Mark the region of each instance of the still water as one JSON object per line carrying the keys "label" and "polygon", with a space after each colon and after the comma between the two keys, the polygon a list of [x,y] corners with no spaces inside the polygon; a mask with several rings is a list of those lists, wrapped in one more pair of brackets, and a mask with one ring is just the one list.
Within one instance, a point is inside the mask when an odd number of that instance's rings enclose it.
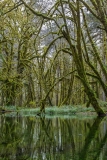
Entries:
{"label": "still water", "polygon": [[46,117],[42,118],[33,116],[18,116],[0,115],[0,160],[107,160],[107,118],[88,117],[84,118],[83,116],[70,116],[66,118],[64,117],[50,117],[52,118]]}

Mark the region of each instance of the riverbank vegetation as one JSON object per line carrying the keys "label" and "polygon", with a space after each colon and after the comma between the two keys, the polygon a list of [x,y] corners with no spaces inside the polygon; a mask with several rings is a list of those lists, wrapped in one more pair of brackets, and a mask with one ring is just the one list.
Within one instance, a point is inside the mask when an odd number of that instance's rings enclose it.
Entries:
{"label": "riverbank vegetation", "polygon": [[68,0],[66,1],[58,0],[53,2],[51,1],[40,1],[28,0],[30,1],[19,0],[15,1],[11,0],[2,0],[0,3],[0,75],[0,106],[14,106],[24,108],[38,108],[39,106],[40,113],[45,112],[45,107],[50,106],[59,106],[58,111],[63,106],[73,106],[78,105],[84,108],[84,104],[87,108],[91,105],[98,116],[106,116],[105,110],[103,110],[103,103],[106,103],[107,98],[107,11],[106,13],[107,4],[106,0],[101,1],[99,0],[76,0],[72,1]]}

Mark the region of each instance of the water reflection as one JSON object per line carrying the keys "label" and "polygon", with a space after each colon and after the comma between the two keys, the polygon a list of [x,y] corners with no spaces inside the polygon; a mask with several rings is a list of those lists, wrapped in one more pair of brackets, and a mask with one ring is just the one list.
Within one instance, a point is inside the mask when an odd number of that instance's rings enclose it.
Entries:
{"label": "water reflection", "polygon": [[0,117],[0,160],[103,160],[101,159],[106,160],[107,158],[107,118],[87,118],[85,119],[76,117],[72,118],[72,117],[66,119],[62,118],[53,118],[49,119],[49,118],[24,117],[10,117],[3,115],[1,116]]}

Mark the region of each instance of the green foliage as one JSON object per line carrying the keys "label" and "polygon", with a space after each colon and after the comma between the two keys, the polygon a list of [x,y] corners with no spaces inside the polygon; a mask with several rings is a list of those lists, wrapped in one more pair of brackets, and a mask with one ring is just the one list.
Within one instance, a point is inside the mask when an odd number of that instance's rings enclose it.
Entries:
{"label": "green foliage", "polygon": [[[106,101],[107,93],[107,72],[105,67],[107,58],[107,48],[106,41],[107,37],[106,33],[107,23],[105,6],[107,5],[106,1],[97,3],[97,1],[91,1],[91,5],[88,1],[85,2],[82,0],[76,2],[62,1],[53,2],[52,6],[49,2],[42,4],[41,3],[32,1],[26,2],[22,0],[18,3],[12,0],[4,0],[0,2],[0,19],[0,69],[0,94],[1,106],[9,105],[7,106],[16,105],[14,106],[39,107],[41,112],[45,110],[45,106],[56,106],[84,104],[89,101],[99,116],[101,114],[105,115],[101,107],[104,104],[99,103],[99,99]],[[76,107],[70,111],[75,113],[79,110],[83,110],[80,108],[76,109]],[[95,24],[101,25],[100,30]],[[38,6],[35,11],[34,6]],[[68,112],[67,107],[66,110],[61,111]],[[101,30],[102,26],[104,30]],[[86,10],[87,7],[88,13]]]}

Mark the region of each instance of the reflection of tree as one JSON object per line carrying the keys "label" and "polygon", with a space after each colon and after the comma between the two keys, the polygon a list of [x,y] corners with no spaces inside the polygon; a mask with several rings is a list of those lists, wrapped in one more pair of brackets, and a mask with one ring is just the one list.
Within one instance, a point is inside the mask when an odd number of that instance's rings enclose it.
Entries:
{"label": "reflection of tree", "polygon": [[[103,119],[104,118],[98,118],[98,116],[95,120],[95,121],[90,129],[89,133],[85,141],[85,144],[81,151],[79,158],[83,160],[86,160],[87,158],[88,153],[90,149],[91,143],[95,138],[96,134],[99,133],[99,127]],[[99,147],[101,145],[102,145],[100,141]],[[105,137],[104,138],[105,140]]]}
{"label": "reflection of tree", "polygon": [[73,135],[71,126],[71,122],[70,121],[66,121],[67,126],[68,128],[68,132],[70,139],[72,150],[73,156],[74,158],[75,150],[75,144]]}
{"label": "reflection of tree", "polygon": [[13,157],[12,156],[16,154],[17,156],[17,147],[21,141],[21,139],[23,136],[21,132],[20,131],[20,125],[16,125],[17,123],[16,119],[14,118],[5,117],[1,117],[0,135],[0,157],[3,157],[1,158],[7,157],[9,159],[13,159]]}
{"label": "reflection of tree", "polygon": [[45,118],[46,117],[38,119],[40,120],[40,130],[38,134],[38,139],[35,145],[36,145],[37,151],[37,155],[39,156],[37,156],[39,160],[43,158],[43,156],[51,155],[51,153],[54,149],[54,137],[53,133],[52,120],[48,119],[47,121]]}
{"label": "reflection of tree", "polygon": [[31,147],[32,143],[34,126],[34,122],[32,121],[28,118],[27,119],[23,125],[23,118],[21,117],[15,118],[17,117],[3,117],[2,115],[1,119],[0,134],[0,158],[7,158],[9,160],[22,160],[26,159],[30,157],[32,152],[31,153],[32,145]]}
{"label": "reflection of tree", "polygon": [[[34,151],[33,148],[32,144],[33,146],[33,142],[34,128],[35,123],[32,118],[31,120],[30,117],[28,117],[26,118],[25,119],[24,127],[22,124],[21,127],[21,132],[23,133],[23,137],[21,142],[19,146],[17,148],[18,153],[17,156],[17,160],[27,159],[31,157]],[[21,124],[21,121],[20,122]]]}
{"label": "reflection of tree", "polygon": [[[72,132],[71,125],[71,121],[69,120],[65,120],[58,118],[57,118],[53,120],[42,118],[40,120],[41,123],[40,124],[41,127],[38,140],[36,144],[36,146],[38,149],[38,153],[42,153],[37,155],[39,156],[38,158],[39,160],[43,158],[44,154],[46,156],[45,159],[53,159],[51,158],[58,159],[67,159],[65,158],[75,152],[75,146],[73,137]],[[68,155],[66,154],[71,153]]]}
{"label": "reflection of tree", "polygon": [[[106,133],[104,137],[101,141],[97,146],[97,150],[94,158],[92,159],[94,160],[98,159],[99,156],[102,150],[101,150],[104,146],[107,140],[107,130]],[[104,158],[104,157],[103,156],[103,158]]]}
{"label": "reflection of tree", "polygon": [[[74,160],[78,159],[79,160],[86,160],[90,159],[94,160],[98,159],[98,158],[102,152],[101,148],[106,147],[104,146],[106,141],[107,133],[106,129],[105,127],[105,132],[103,131],[102,118],[96,118],[95,121],[87,119],[83,120],[77,118],[65,119],[59,118],[55,118],[49,119],[44,117],[44,118],[26,117],[5,117],[5,115],[4,115],[0,117],[0,158],[3,160],[3,159],[14,160],[26,160],[24,159],[33,160],[33,159],[40,160],[44,160],[42,159],[49,160],[66,160],[70,159]],[[103,153],[103,159],[105,155],[105,153]],[[89,124],[91,125],[86,125]]]}

